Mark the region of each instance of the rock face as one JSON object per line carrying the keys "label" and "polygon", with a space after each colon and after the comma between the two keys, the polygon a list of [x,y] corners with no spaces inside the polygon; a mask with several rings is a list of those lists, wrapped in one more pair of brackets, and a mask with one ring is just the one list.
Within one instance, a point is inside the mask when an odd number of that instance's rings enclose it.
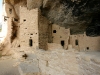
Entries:
{"label": "rock face", "polygon": [[[75,52],[72,48],[71,50],[55,49],[57,50],[47,51],[41,50],[37,50],[32,53],[33,52],[28,52],[28,51],[26,52],[27,56],[27,58],[21,57],[20,52],[17,52],[17,55],[18,61],[17,61],[14,63],[13,64],[14,67],[19,69],[20,74],[18,75],[100,75],[100,71],[99,73],[100,67],[100,58],[99,60],[100,55],[99,52]],[[10,57],[7,58],[2,60],[3,61],[8,60],[6,59],[11,59],[11,57]],[[15,70],[15,72],[13,74],[17,75]],[[12,56],[13,59],[15,57],[13,56]],[[12,73],[12,70],[11,71]]]}
{"label": "rock face", "polygon": [[80,57],[79,55],[77,58],[79,65],[79,69],[80,67],[79,71],[79,75],[100,75],[100,70],[99,72],[100,68],[100,64],[99,53],[97,52],[88,52],[86,53],[80,53]]}
{"label": "rock face", "polygon": [[27,54],[28,56],[26,60],[21,62],[21,64],[19,66],[19,70],[21,75],[79,75],[78,72],[79,67],[76,59],[76,53],[75,55],[74,51],[70,50],[69,51],[61,49],[57,49],[59,50],[47,51],[41,50],[37,50],[34,54],[30,53]]}
{"label": "rock face", "polygon": [[14,8],[14,9],[18,17],[19,15],[19,8],[20,4],[22,6],[27,6],[30,10],[34,8],[38,8],[42,11],[42,15],[43,15],[49,19],[52,23],[55,23],[61,26],[63,26],[67,28],[71,28],[71,34],[83,33],[85,30],[87,34],[89,36],[96,36],[100,35],[99,29],[100,25],[99,18],[98,16],[100,15],[99,12],[100,14],[100,1],[98,0],[90,0],[92,1],[88,0],[49,0],[51,1],[47,0],[37,0],[39,1],[35,0],[12,0],[14,1],[10,0],[4,0],[4,2],[11,4]]}

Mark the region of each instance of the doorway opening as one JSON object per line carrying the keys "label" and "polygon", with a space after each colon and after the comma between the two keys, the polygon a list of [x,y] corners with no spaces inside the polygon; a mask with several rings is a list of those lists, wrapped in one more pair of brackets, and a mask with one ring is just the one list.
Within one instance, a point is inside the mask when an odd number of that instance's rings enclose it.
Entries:
{"label": "doorway opening", "polygon": [[33,45],[33,40],[31,39],[29,39],[29,46],[32,47]]}
{"label": "doorway opening", "polygon": [[65,47],[64,46],[65,43],[63,39],[61,42],[61,46]]}
{"label": "doorway opening", "polygon": [[78,40],[75,40],[75,45],[78,45]]}

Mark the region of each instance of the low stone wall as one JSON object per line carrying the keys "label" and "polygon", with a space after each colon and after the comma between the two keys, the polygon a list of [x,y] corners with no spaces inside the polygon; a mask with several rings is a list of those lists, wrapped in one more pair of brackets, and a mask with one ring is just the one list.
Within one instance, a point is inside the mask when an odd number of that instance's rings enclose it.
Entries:
{"label": "low stone wall", "polygon": [[48,46],[48,50],[52,50],[63,49],[63,48],[60,44],[52,43],[48,43],[47,46]]}

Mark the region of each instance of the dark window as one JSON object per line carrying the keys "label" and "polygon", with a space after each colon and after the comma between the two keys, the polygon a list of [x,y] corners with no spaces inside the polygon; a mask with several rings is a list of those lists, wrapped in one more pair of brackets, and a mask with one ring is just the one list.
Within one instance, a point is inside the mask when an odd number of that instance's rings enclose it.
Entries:
{"label": "dark window", "polygon": [[12,9],[10,7],[9,9],[9,13],[11,14],[12,13]]}
{"label": "dark window", "polygon": [[18,19],[14,18],[14,21],[18,21]]}
{"label": "dark window", "polygon": [[78,45],[78,40],[75,40],[75,45]]}
{"label": "dark window", "polygon": [[89,50],[89,47],[87,47],[87,50]]}
{"label": "dark window", "polygon": [[4,21],[7,21],[7,19],[8,18],[4,17]]}
{"label": "dark window", "polygon": [[56,30],[53,30],[53,33],[56,33]]}
{"label": "dark window", "polygon": [[61,44],[63,47],[65,43],[64,44],[64,40],[63,41],[62,39]]}
{"label": "dark window", "polygon": [[22,20],[25,21],[26,21],[26,19]]}
{"label": "dark window", "polygon": [[4,17],[4,21],[8,21],[6,20],[10,17],[4,16]]}
{"label": "dark window", "polygon": [[33,42],[32,39],[29,39],[29,45],[30,47],[33,46]]}
{"label": "dark window", "polygon": [[20,47],[20,45],[17,46]]}
{"label": "dark window", "polygon": [[34,34],[29,34],[32,35]]}

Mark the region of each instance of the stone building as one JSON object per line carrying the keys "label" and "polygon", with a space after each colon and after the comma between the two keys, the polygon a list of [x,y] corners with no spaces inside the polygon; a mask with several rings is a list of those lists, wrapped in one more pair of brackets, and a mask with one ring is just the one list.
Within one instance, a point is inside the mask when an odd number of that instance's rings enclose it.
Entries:
{"label": "stone building", "polygon": [[[46,18],[42,16],[40,12],[37,8],[35,9],[29,10],[25,7],[20,7],[20,25],[19,25],[20,27],[19,34],[20,32],[19,36],[20,42],[20,46],[21,48],[25,47],[23,48],[29,47],[35,49],[42,48],[40,49],[45,49],[46,50],[47,49],[48,37],[48,26],[49,22]],[[27,14],[29,15],[26,15]]]}
{"label": "stone building", "polygon": [[65,29],[65,27],[60,27],[59,25],[53,24],[52,27],[52,38],[53,42],[50,44],[49,42],[48,47],[52,47],[47,49],[53,50],[51,49],[55,48],[53,49],[59,48],[57,49],[64,48],[66,50],[67,50],[69,45],[71,46],[72,44],[72,48],[77,50],[80,51],[100,51],[100,45],[99,47],[100,41],[99,43],[100,39],[100,36],[96,37],[94,37],[86,36],[86,33],[82,34],[72,35],[70,33],[70,29]]}
{"label": "stone building", "polygon": [[[19,34],[20,40],[20,47],[30,47],[34,48],[39,47],[39,43],[38,34],[39,34],[38,29],[38,9],[29,10],[28,11],[26,7],[20,7],[20,31],[19,29],[20,36]],[[27,14],[29,15],[26,15]]]}
{"label": "stone building", "polygon": [[[4,15],[3,13],[4,20],[4,24],[6,27],[6,34],[5,38],[6,40],[4,44],[6,44],[9,46],[6,46],[8,51],[9,50],[16,48],[19,48],[23,50],[29,50],[26,48],[35,49],[42,49],[46,50],[51,48],[65,48],[63,49],[67,50],[69,45],[72,45],[72,49],[73,48],[80,51],[89,50],[100,50],[99,44],[100,37],[89,37],[84,34],[71,35],[70,33],[70,29],[66,29],[65,27],[61,27],[58,25],[50,23],[48,19],[41,15],[41,12],[37,7],[33,9],[30,4],[30,1],[27,0],[27,5],[25,6],[18,6],[16,10],[14,10],[14,6],[13,8],[9,3],[4,2],[3,7],[4,5]],[[15,11],[17,11],[17,14],[16,13]],[[19,15],[16,15],[18,14],[19,12]],[[17,6],[16,4],[15,7]]]}
{"label": "stone building", "polygon": [[59,25],[53,24],[52,27],[52,33],[53,43],[61,44],[61,47],[62,45],[64,49],[67,49],[68,45],[69,38],[70,34],[70,29],[65,29],[65,27],[60,27]]}
{"label": "stone building", "polygon": [[70,35],[70,43],[73,47],[74,48],[77,50],[82,51],[100,51],[100,45],[99,47],[100,41],[100,36],[96,37],[92,37],[86,36],[85,32],[84,34]]}
{"label": "stone building", "polygon": [[5,25],[6,29],[2,28],[4,29],[1,31],[5,31],[5,39],[7,39],[3,42],[6,46],[5,53],[11,50],[17,49],[22,50],[29,50],[26,48],[32,49],[30,50],[36,49],[40,49],[38,48],[42,49],[47,50],[48,36],[49,31],[48,30],[49,22],[45,17],[41,15],[41,12],[38,8],[30,10],[26,7],[22,6],[24,7],[20,6],[19,9],[19,11],[18,11],[20,15],[19,15],[20,17],[17,16],[14,9],[10,4],[6,3],[4,3],[3,6],[4,11],[2,12],[4,12],[3,15],[3,24]]}

